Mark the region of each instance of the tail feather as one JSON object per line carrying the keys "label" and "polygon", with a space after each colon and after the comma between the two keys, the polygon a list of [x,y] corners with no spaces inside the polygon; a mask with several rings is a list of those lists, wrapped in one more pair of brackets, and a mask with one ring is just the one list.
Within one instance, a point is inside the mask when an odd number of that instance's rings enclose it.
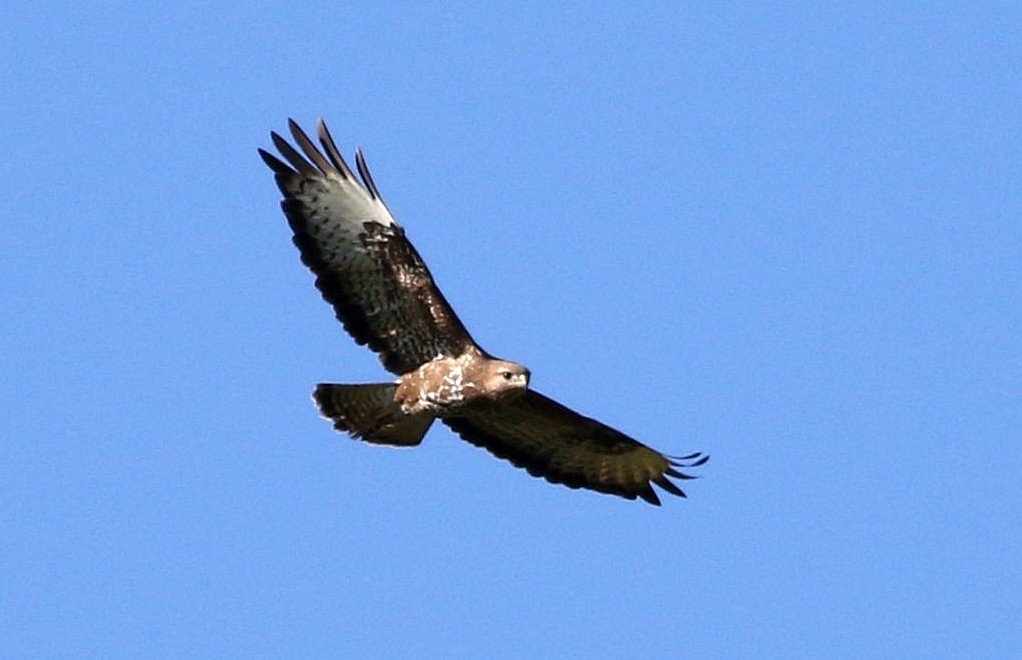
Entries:
{"label": "tail feather", "polygon": [[322,416],[332,421],[335,429],[372,443],[400,446],[413,446],[419,444],[433,421],[433,416],[426,414],[406,415],[394,398],[396,384],[387,383],[350,385],[321,383],[316,387],[313,396]]}

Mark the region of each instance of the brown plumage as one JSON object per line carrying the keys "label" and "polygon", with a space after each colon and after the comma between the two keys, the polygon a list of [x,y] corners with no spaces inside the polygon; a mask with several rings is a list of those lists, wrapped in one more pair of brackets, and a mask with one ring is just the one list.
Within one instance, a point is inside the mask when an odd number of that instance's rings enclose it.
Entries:
{"label": "brown plumage", "polygon": [[356,152],[357,177],[344,160],[321,119],[317,127],[322,152],[292,119],[288,125],[300,152],[275,132],[270,137],[285,161],[260,149],[260,156],[271,169],[284,198],[282,205],[303,262],[316,275],[316,285],[352,338],[376,352],[385,368],[399,377],[395,383],[355,385],[319,384],[313,396],[320,410],[341,431],[373,443],[406,446],[418,444],[436,417],[463,438],[549,482],[660,504],[652,483],[675,495],[685,495],[670,479],[692,479],[677,468],[699,467],[709,458],[698,453],[672,459],[597,421],[581,415],[529,388],[530,373],[523,365],[491,357],[471,337],[434,282],[429,270],[385,205],[360,152]]}

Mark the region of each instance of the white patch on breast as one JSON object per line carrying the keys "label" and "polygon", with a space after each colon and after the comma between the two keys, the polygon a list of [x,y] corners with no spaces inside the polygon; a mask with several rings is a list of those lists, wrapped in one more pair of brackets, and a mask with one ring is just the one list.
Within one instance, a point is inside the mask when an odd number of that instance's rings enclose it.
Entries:
{"label": "white patch on breast", "polygon": [[463,369],[461,365],[459,365],[454,368],[443,378],[443,382],[448,385],[459,388],[461,387],[463,378]]}
{"label": "white patch on breast", "polygon": [[427,393],[427,397],[432,401],[444,405],[449,405],[459,403],[464,400],[463,369],[462,365],[456,365],[447,373],[443,377],[440,385],[436,391]]}
{"label": "white patch on breast", "polygon": [[[410,414],[428,411],[438,414],[452,411],[475,396],[477,386],[466,378],[466,370],[476,357],[469,352],[456,358],[439,355],[433,360],[422,365],[416,370],[417,390],[416,398],[403,404],[403,409]],[[427,389],[426,385],[432,378],[435,385],[433,389]]]}

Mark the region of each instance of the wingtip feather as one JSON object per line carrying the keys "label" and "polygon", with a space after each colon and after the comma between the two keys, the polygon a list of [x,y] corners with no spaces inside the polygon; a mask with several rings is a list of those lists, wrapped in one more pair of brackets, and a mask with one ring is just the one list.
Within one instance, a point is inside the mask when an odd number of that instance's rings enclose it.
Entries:
{"label": "wingtip feather", "polygon": [[637,495],[642,499],[648,503],[655,506],[661,506],[661,501],[651,486],[647,483],[646,489],[638,491]]}
{"label": "wingtip feather", "polygon": [[281,154],[296,171],[306,175],[315,175],[319,171],[291,146],[285,139],[275,132],[271,132],[271,139],[274,145]]}
{"label": "wingtip feather", "polygon": [[320,151],[305,132],[293,119],[289,119],[288,123],[290,131],[296,143],[302,150],[307,158],[311,160],[320,171],[325,174],[330,172],[335,169],[327,159]]}
{"label": "wingtip feather", "polygon": [[381,196],[366,164],[362,148],[356,149],[356,166],[361,177],[370,195],[376,200],[380,200]]}
{"label": "wingtip feather", "polygon": [[324,120],[320,117],[317,123],[317,136],[327,155],[336,170],[347,180],[354,180],[354,175],[350,168],[338,149],[334,140]]}
{"label": "wingtip feather", "polygon": [[277,175],[293,173],[293,171],[289,166],[274,155],[260,148],[257,151],[264,163]]}
{"label": "wingtip feather", "polygon": [[654,483],[668,492],[676,496],[683,497],[687,497],[684,491],[671,481],[665,476],[662,475],[653,479]]}

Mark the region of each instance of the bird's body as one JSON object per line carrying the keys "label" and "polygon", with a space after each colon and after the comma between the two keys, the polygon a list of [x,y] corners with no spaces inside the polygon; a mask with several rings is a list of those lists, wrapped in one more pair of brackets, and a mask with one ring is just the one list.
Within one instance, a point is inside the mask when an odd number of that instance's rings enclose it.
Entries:
{"label": "bird's body", "polygon": [[471,348],[457,357],[439,356],[399,378],[395,397],[405,414],[415,414],[427,411],[439,417],[447,417],[459,414],[465,407],[482,405],[502,397],[512,397],[523,392],[528,384],[529,373],[523,366],[514,363],[490,358]]}
{"label": "bird's body", "polygon": [[339,430],[373,443],[403,446],[418,445],[435,418],[441,420],[466,440],[549,481],[659,503],[651,482],[678,496],[685,494],[667,478],[690,479],[676,468],[701,466],[708,458],[698,453],[672,460],[598,421],[584,417],[529,388],[530,372],[523,365],[491,357],[471,337],[434,282],[429,270],[385,205],[359,151],[355,158],[361,182],[347,165],[321,120],[318,132],[322,153],[293,121],[288,123],[300,153],[274,132],[270,136],[287,163],[260,149],[260,155],[272,170],[284,198],[282,204],[304,263],[316,274],[316,285],[353,338],[378,353],[385,368],[398,376],[395,382],[358,385],[320,384],[313,394],[320,411]]}

